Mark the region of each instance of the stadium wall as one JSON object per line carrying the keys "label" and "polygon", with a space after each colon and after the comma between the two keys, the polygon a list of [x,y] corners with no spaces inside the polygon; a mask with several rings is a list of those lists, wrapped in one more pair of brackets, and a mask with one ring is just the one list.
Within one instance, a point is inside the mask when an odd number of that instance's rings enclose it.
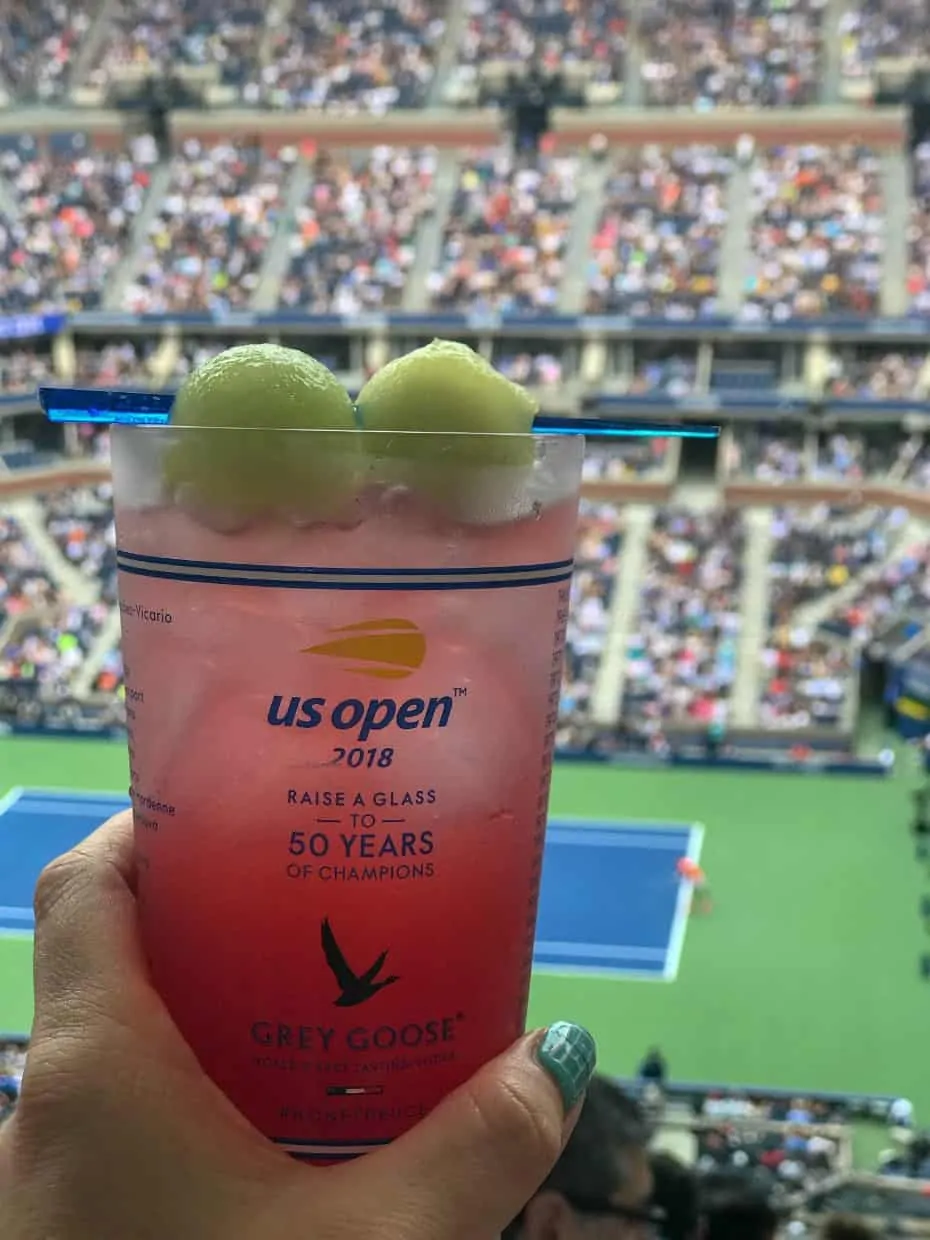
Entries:
{"label": "stadium wall", "polygon": [[[794,139],[828,144],[855,141],[878,147],[900,147],[907,137],[907,112],[900,108],[881,108],[865,111],[853,108],[815,108],[800,110],[729,110],[717,113],[685,113],[647,109],[590,108],[582,110],[554,109],[552,134],[560,145],[578,145],[599,134],[618,144],[694,142],[728,146],[747,133],[763,144],[778,144]],[[260,142],[271,147],[304,142],[334,146],[377,145],[387,143],[463,146],[487,145],[502,139],[506,117],[499,109],[398,111],[374,118],[305,111],[280,113],[231,108],[209,112],[181,110],[171,114],[174,137],[227,138]],[[35,137],[77,129],[92,136],[99,146],[121,146],[131,125],[124,114],[110,110],[27,108],[0,113],[0,133],[27,133]]]}

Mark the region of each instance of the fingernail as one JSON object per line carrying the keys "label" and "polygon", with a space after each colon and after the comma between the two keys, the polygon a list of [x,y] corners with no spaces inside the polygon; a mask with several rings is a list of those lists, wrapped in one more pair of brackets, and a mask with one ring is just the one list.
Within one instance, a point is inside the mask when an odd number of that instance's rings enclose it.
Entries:
{"label": "fingernail", "polygon": [[568,1022],[556,1022],[547,1028],[537,1049],[537,1059],[559,1087],[566,1113],[572,1109],[583,1095],[594,1072],[596,1064],[596,1044],[591,1034],[584,1027]]}

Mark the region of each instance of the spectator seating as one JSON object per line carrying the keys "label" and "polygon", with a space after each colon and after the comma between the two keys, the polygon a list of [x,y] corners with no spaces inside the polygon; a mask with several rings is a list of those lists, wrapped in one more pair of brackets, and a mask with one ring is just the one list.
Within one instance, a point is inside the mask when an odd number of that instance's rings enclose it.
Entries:
{"label": "spectator seating", "polygon": [[85,3],[73,3],[68,0],[6,0],[0,16],[0,77],[19,103],[59,103],[66,94],[76,53],[91,24],[90,6]]}
{"label": "spectator seating", "polygon": [[[916,149],[913,163],[914,175],[914,198],[911,205],[907,238],[909,263],[907,277],[910,308],[913,312],[923,315],[930,315],[930,142],[923,142]],[[925,30],[922,37],[926,37]]]}
{"label": "spectator seating", "polygon": [[868,148],[849,145],[830,149],[811,144],[800,146],[783,146],[758,154],[752,173],[752,262],[742,314],[748,319],[774,320],[848,314],[865,315],[877,311],[883,255],[884,207],[877,155]]}
{"label": "spectator seating", "polygon": [[859,643],[866,641],[891,617],[912,615],[922,619],[930,618],[930,548],[923,543],[908,549],[886,566],[879,576],[863,584],[851,600],[835,610],[829,619],[829,628],[842,635],[852,637]]}
{"label": "spectator seating", "polygon": [[92,689],[93,693],[111,698],[121,697],[124,689],[124,668],[122,654],[118,646],[106,653],[94,678]]}
{"label": "spectator seating", "polygon": [[66,693],[72,676],[81,665],[113,603],[101,601],[88,607],[74,605],[64,598],[49,575],[37,549],[26,536],[16,519],[10,516],[0,516],[0,629],[3,635],[0,650],[0,683],[46,694],[59,695]]}
{"label": "spectator seating", "polygon": [[190,373],[224,350],[243,342],[233,339],[218,339],[214,337],[201,337],[184,335],[180,343],[180,347],[171,378],[171,383],[179,385]]}
{"label": "spectator seating", "polygon": [[930,383],[927,373],[927,351],[911,350],[874,355],[870,353],[842,357],[835,353],[830,360],[830,374],[827,390],[835,398],[885,401],[916,399],[925,400]]}
{"label": "spectator seating", "polygon": [[568,66],[584,66],[588,81],[599,83],[623,83],[627,47],[629,3],[625,0],[577,0],[567,5],[557,0],[466,0],[467,24],[459,55],[460,77],[471,81],[484,66],[500,63],[510,68],[535,62],[546,72],[556,73]]}
{"label": "spectator seating", "polygon": [[67,135],[42,154],[28,141],[4,148],[0,163],[18,207],[18,218],[0,217],[0,311],[9,314],[66,309],[89,310],[100,307],[107,281],[126,254],[134,221],[144,203],[151,172],[145,143],[135,144],[130,152],[109,152],[89,148],[81,135]]}
{"label": "spectator seating", "polygon": [[279,108],[310,107],[382,113],[389,109],[422,107],[433,79],[439,47],[446,29],[445,6],[440,0],[383,0],[373,7],[360,0],[295,0],[288,22],[273,33],[267,63],[262,71],[262,93],[266,103]]}
{"label": "spectator seating", "polygon": [[25,534],[19,522],[12,515],[0,514],[0,599],[0,627],[35,606],[53,602],[57,593],[43,566],[39,553]]}
{"label": "spectator seating", "polygon": [[172,161],[171,182],[142,250],[140,266],[125,294],[125,308],[134,313],[171,313],[209,310],[218,313],[247,307],[257,287],[262,261],[275,231],[288,174],[296,158],[296,151],[287,147],[274,156],[253,145],[223,141],[208,145],[189,137]]}
{"label": "spectator seating", "polygon": [[665,438],[652,437],[616,441],[609,446],[593,443],[587,447],[583,468],[584,482],[616,482],[634,479],[656,478],[667,475],[670,445],[671,441]]}
{"label": "spectator seating", "polygon": [[802,479],[806,472],[804,433],[798,429],[776,430],[761,426],[734,429],[726,448],[725,470],[728,477],[752,477],[761,482],[771,483],[794,482]]}
{"label": "spectator seating", "polygon": [[569,745],[590,716],[591,698],[609,630],[622,542],[622,512],[616,504],[582,500],[579,519],[576,555],[576,567],[571,589],[571,611],[566,637],[566,654],[560,705],[560,743]]}
{"label": "spectator seating", "polygon": [[417,230],[434,206],[433,186],[436,158],[433,149],[383,148],[344,158],[325,153],[316,158],[308,200],[295,211],[295,227],[290,240],[291,262],[279,294],[281,307],[312,313],[350,314],[398,307],[414,257]]}
{"label": "spectator seating", "polygon": [[878,61],[882,59],[908,58],[930,54],[930,36],[926,21],[926,10],[923,0],[857,0],[852,4],[844,7],[841,14],[842,70],[844,77],[853,79],[868,77],[875,71]]}
{"label": "spectator seating", "polygon": [[808,1123],[773,1122],[750,1116],[743,1118],[733,1118],[718,1126],[696,1125],[697,1152],[696,1167],[701,1174],[735,1170],[753,1173],[770,1186],[776,1199],[816,1190],[841,1169],[842,1146],[852,1141],[846,1131],[833,1126],[825,1128]]}
{"label": "spectator seating", "polygon": [[44,498],[43,506],[47,529],[65,559],[93,582],[99,584],[100,597],[111,604],[116,603],[116,558],[111,485],[107,483],[94,488],[74,488],[49,494]]}
{"label": "spectator seating", "polygon": [[839,431],[819,436],[817,443],[817,455],[814,476],[819,479],[830,481],[862,482],[869,477],[880,476],[888,471],[895,459],[896,445],[887,441],[881,442],[861,432]]}
{"label": "spectator seating", "polygon": [[110,432],[108,426],[88,423],[83,424],[77,423],[75,427],[77,436],[77,454],[82,457],[106,463],[110,461]]}
{"label": "spectator seating", "polygon": [[844,705],[849,695],[855,663],[854,655],[847,644],[817,639],[807,629],[784,626],[774,632],[761,656],[765,674],[759,712],[759,722],[766,729],[796,730],[819,726],[835,728],[842,723]]}
{"label": "spectator seating", "polygon": [[53,369],[50,353],[37,351],[34,347],[27,346],[0,353],[0,393],[9,394],[34,391],[37,385],[46,381],[53,375]]}
{"label": "spectator seating", "polygon": [[[563,380],[563,365],[561,359],[553,353],[545,352],[527,352],[513,353],[505,351],[494,357],[495,368],[514,382],[528,386],[557,387]],[[502,347],[506,351],[509,346],[505,343]]]}
{"label": "spectator seating", "polygon": [[607,183],[604,205],[594,240],[589,275],[588,311],[595,314],[615,313],[691,320],[715,313],[722,238],[727,219],[725,188],[730,169],[729,157],[711,147],[689,146],[668,150],[650,146],[638,153],[628,152],[617,159]]}
{"label": "spectator seating", "polygon": [[[759,714],[762,727],[791,729],[840,725],[856,665],[855,651],[845,640],[819,638],[799,616],[799,609],[840,590],[873,565],[880,564],[889,552],[890,536],[906,515],[896,510],[831,507],[823,504],[807,509],[796,507],[777,509],[774,518],[774,541],[770,559],[770,634],[762,655],[764,674]],[[839,627],[831,623],[828,630],[837,635]]]}
{"label": "spectator seating", "polygon": [[75,356],[75,383],[81,386],[115,387],[122,386],[146,386],[152,383],[152,376],[147,364],[158,346],[154,341],[140,342],[135,339],[127,338],[120,340],[113,340],[96,347],[86,344],[77,346]]}
{"label": "spectator seating", "polygon": [[773,543],[770,559],[771,596],[770,601],[772,627],[790,624],[797,609],[845,586],[865,568],[882,560],[889,552],[889,536],[897,521],[896,514],[886,509],[819,505],[810,508],[788,507],[777,509],[773,518]]}
{"label": "spectator seating", "polygon": [[653,105],[707,109],[722,106],[795,108],[817,102],[823,55],[822,17],[826,0],[798,0],[790,5],[774,0],[745,0],[740,4],[722,5],[713,0],[645,0],[639,20],[641,36],[645,43],[642,72],[647,101]]}
{"label": "spectator seating", "polygon": [[574,156],[515,155],[503,148],[475,152],[462,161],[450,213],[444,227],[439,263],[427,282],[434,310],[462,308],[519,313],[551,312],[556,309],[577,185],[578,161]]}
{"label": "spectator seating", "polygon": [[89,76],[89,85],[104,87],[121,75],[131,75],[137,80],[172,69],[215,66],[219,81],[240,91],[258,82],[258,59],[267,8],[254,0],[224,0],[220,6],[204,0],[117,0],[97,61]]}
{"label": "spectator seating", "polygon": [[670,725],[703,724],[726,718],[728,701],[735,680],[737,639],[741,628],[740,597],[743,575],[744,535],[742,513],[732,510],[691,511],[671,506],[658,512],[649,541],[647,570],[641,585],[641,607],[628,643],[623,717],[632,721],[641,715]]}
{"label": "spectator seating", "polygon": [[634,376],[629,389],[629,394],[663,393],[672,398],[679,399],[691,394],[694,390],[696,382],[697,364],[696,357],[674,355],[666,358],[656,359],[647,358],[638,360]]}

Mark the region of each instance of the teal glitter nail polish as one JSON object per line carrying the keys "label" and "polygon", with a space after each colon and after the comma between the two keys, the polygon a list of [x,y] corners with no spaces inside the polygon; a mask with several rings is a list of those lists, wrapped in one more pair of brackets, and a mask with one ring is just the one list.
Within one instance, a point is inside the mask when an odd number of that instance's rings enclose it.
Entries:
{"label": "teal glitter nail polish", "polygon": [[594,1072],[596,1063],[596,1044],[591,1034],[584,1027],[568,1022],[556,1022],[547,1029],[537,1051],[537,1057],[540,1063],[555,1081],[560,1091],[566,1112],[570,1111],[582,1096]]}

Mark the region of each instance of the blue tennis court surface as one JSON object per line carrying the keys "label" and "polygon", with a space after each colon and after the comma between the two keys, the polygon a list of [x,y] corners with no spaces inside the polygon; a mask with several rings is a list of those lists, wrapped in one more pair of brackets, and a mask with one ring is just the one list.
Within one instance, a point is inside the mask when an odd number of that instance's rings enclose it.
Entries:
{"label": "blue tennis court surface", "polygon": [[[536,968],[550,971],[673,980],[677,976],[688,919],[689,889],[678,877],[675,864],[685,855],[698,860],[704,829],[696,824],[553,819],[549,822],[535,955]],[[41,867],[91,832],[101,821],[129,803],[123,796],[16,789],[0,801],[0,854],[5,860],[0,872],[0,933],[29,933],[33,930],[32,893]]]}

